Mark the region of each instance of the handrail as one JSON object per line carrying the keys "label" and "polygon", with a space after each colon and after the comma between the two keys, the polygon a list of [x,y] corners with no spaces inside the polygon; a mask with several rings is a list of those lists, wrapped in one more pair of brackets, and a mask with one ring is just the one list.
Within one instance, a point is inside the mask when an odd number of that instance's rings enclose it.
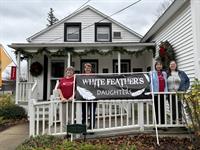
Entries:
{"label": "handrail", "polygon": [[54,88],[54,90],[57,90],[57,88],[59,84],[59,80],[58,79]]}
{"label": "handrail", "polygon": [[[152,92],[155,94],[178,94],[176,93],[182,94],[187,92],[182,91],[178,91],[176,92]],[[150,93],[152,93],[151,91]]]}
{"label": "handrail", "polygon": [[37,80],[36,80],[32,88],[31,89],[32,93],[34,91],[37,85]]}

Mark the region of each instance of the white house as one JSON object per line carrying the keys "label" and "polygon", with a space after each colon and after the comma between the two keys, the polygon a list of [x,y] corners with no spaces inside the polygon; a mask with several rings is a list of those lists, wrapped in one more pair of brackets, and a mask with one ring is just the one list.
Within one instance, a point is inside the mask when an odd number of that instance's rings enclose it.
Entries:
{"label": "white house", "polygon": [[168,41],[173,47],[176,53],[178,66],[180,70],[184,70],[188,75],[190,77],[191,81],[195,78],[196,78],[200,79],[200,1],[198,0],[175,0],[171,5],[165,12],[155,23],[145,35],[142,39],[141,42],[150,42],[154,41],[156,44],[157,52],[159,48],[158,45],[159,45],[161,41]]}
{"label": "white house", "polygon": [[[161,41],[169,41],[174,48],[177,55],[179,69],[186,71],[186,72],[192,80],[196,77],[200,79],[200,31],[200,2],[197,0],[176,0],[158,20],[147,33],[143,38],[135,32],[92,7],[87,6],[73,13],[50,27],[39,32],[28,38],[28,43],[13,43],[9,46],[16,50],[17,58],[16,102],[17,103],[29,101],[30,123],[30,135],[45,134],[64,134],[62,126],[62,105],[60,101],[56,101],[55,97],[51,96],[57,80],[64,75],[64,68],[71,65],[75,67],[76,73],[82,73],[84,63],[90,62],[93,66],[94,72],[99,73],[145,72],[152,69],[155,53],[155,46],[157,49]],[[109,102],[105,102],[98,101],[96,116],[97,124],[94,128],[95,131],[99,131],[115,129],[139,127],[141,130],[145,127],[153,127],[155,124],[152,101],[146,101],[140,102],[128,100],[123,102],[110,100]],[[162,127],[176,127],[185,126],[184,122],[178,120],[178,110],[176,113],[175,125],[172,118],[172,96],[168,94],[177,94],[175,93],[156,93],[159,94],[165,94],[164,99],[165,104],[170,100],[169,109],[170,113],[167,116],[167,107],[165,107],[165,124],[158,123]],[[20,62],[21,58],[27,59],[29,73],[27,82],[20,82],[19,78],[20,66]],[[71,117],[79,123],[81,122],[81,111],[80,102],[76,102],[72,101],[73,109],[76,107],[76,112]],[[176,95],[176,102],[179,100]],[[45,102],[38,102],[43,99]],[[31,92],[27,93],[27,91],[31,89]],[[56,123],[60,123],[58,128]],[[53,100],[51,101],[45,101],[49,99]],[[161,119],[159,114],[159,120]]]}
{"label": "white house", "polygon": [[[9,46],[16,50],[18,58],[18,72],[20,69],[20,57],[24,57],[28,60],[29,70],[31,65],[32,64],[37,61],[42,65],[43,69],[42,73],[36,77],[32,76],[29,72],[28,82],[31,82],[35,79],[38,85],[38,91],[37,95],[39,100],[48,100],[55,86],[57,80],[64,75],[64,68],[71,65],[75,67],[76,73],[81,73],[83,70],[83,63],[90,62],[93,66],[94,70],[93,71],[97,73],[136,72],[147,71],[151,69],[154,49],[154,42],[140,42],[142,36],[97,10],[89,5],[75,12],[51,26],[35,34],[27,39],[28,43],[13,43]],[[16,101],[22,100],[22,95],[23,88],[20,84],[19,77],[17,79],[17,92]]]}

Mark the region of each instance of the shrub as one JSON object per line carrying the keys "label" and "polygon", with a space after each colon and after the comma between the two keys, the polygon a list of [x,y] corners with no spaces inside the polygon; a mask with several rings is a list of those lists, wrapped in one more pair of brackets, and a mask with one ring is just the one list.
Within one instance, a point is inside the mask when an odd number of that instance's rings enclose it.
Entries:
{"label": "shrub", "polygon": [[186,110],[191,120],[192,126],[193,129],[195,133],[195,137],[196,141],[198,141],[197,144],[198,145],[200,145],[200,85],[200,81],[196,79],[195,80],[192,86],[191,85],[191,89],[190,92],[186,93],[184,96],[184,101],[186,105]]}
{"label": "shrub", "polygon": [[191,88],[191,91],[187,93],[184,95],[184,99],[186,104],[186,110],[191,120],[193,129],[194,129],[194,131],[200,132],[200,80],[199,82],[196,78],[194,82],[194,83]]}
{"label": "shrub", "polygon": [[3,117],[5,119],[19,119],[26,118],[27,116],[25,111],[24,108],[17,105],[7,105],[5,106],[0,108],[0,117]]}
{"label": "shrub", "polygon": [[62,143],[62,139],[58,137],[54,136],[46,135],[40,135],[42,136],[31,137],[27,140],[26,140],[20,145],[15,149],[20,150],[35,150],[33,149],[41,150],[45,150],[52,149],[52,150],[56,149],[57,145],[63,144]]}
{"label": "shrub", "polygon": [[3,94],[5,95],[0,95],[0,108],[7,106],[14,105],[14,100],[13,102],[12,98],[10,94]]}
{"label": "shrub", "polygon": [[0,126],[8,122],[10,121],[6,119],[3,118],[5,117],[0,117]]}

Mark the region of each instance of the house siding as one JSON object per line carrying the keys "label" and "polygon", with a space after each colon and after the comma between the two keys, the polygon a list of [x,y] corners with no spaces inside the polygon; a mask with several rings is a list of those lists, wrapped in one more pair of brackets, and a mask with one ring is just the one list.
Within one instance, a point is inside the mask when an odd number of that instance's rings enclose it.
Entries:
{"label": "house siding", "polygon": [[[91,43],[95,42],[95,32],[94,25],[90,26],[89,25],[93,24],[96,22],[98,22],[104,18],[90,9],[86,9],[86,10],[74,16],[66,21],[65,23],[68,22],[78,22],[82,23],[82,41],[80,42],[87,43]],[[35,38],[30,42],[32,43],[63,43],[64,41],[64,23],[63,23],[59,25],[50,30]],[[114,31],[115,32],[121,32],[121,39],[112,39],[112,42],[139,42],[140,40],[140,38],[136,36],[132,33],[127,30],[116,24],[111,22],[112,23],[112,35]],[[106,19],[101,22],[110,22],[108,19]]]}
{"label": "house siding", "polygon": [[194,66],[195,62],[195,58],[194,45],[192,29],[192,24],[191,9],[189,3],[186,3],[174,16],[168,21],[169,23],[165,25],[159,30],[152,40],[156,42],[157,47],[157,54],[156,54],[158,57],[158,51],[160,42],[162,41],[166,41],[166,40],[170,42],[174,49],[176,54],[178,66],[179,69],[185,71],[191,80],[193,80],[195,76],[195,68]]}
{"label": "house siding", "polygon": [[[33,81],[35,81],[36,79],[38,86],[36,88],[38,89],[35,91],[39,92],[37,94],[38,99],[41,100],[43,99],[43,87],[44,75],[44,71],[42,71],[41,75],[40,75],[36,77],[34,77],[32,76]],[[33,57],[33,60],[32,58],[31,63],[36,62],[42,63],[41,64],[44,68],[44,59],[43,61],[44,57],[43,55],[38,55],[37,57]]]}

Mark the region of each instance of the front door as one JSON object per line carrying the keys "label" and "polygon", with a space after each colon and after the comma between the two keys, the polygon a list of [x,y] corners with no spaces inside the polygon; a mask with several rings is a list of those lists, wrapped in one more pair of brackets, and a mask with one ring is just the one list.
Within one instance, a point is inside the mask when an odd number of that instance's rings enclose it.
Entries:
{"label": "front door", "polygon": [[57,80],[58,80],[63,77],[64,77],[65,61],[63,60],[54,60],[56,61],[52,61],[51,64],[50,84],[50,94],[52,94],[53,90],[55,87]]}
{"label": "front door", "polygon": [[89,63],[92,65],[92,72],[94,73],[98,73],[98,60],[96,59],[81,59],[81,65],[80,63],[81,69],[80,69],[82,74],[83,72],[84,74],[84,64]]}

